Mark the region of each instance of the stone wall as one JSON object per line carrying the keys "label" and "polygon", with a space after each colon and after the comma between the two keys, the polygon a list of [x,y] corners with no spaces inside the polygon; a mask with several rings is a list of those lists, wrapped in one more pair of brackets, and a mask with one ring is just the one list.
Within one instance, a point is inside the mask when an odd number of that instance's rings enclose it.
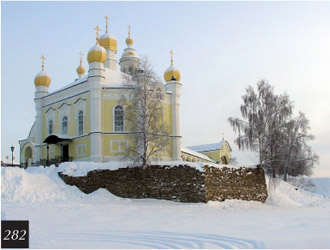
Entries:
{"label": "stone wall", "polygon": [[219,168],[205,166],[205,181],[206,197],[206,201],[212,200],[223,201],[227,199],[231,199],[252,200],[258,201],[265,202],[267,195],[267,189],[264,171],[260,168],[246,168],[248,167],[232,168],[227,167]]}
{"label": "stone wall", "polygon": [[90,193],[95,191],[100,188],[104,188],[116,195],[120,197],[133,198],[153,198],[171,200],[185,202],[206,202],[210,200],[216,200],[221,201],[227,199],[234,199],[255,200],[263,202],[267,199],[267,192],[264,173],[262,169],[250,168],[219,168],[205,166],[202,172],[188,165],[182,165],[173,167],[165,166],[150,166],[144,169],[139,167],[128,168],[121,168],[117,170],[98,170],[90,171],[87,176],[79,177],[72,177],[59,173],[60,177],[68,184],[77,186],[81,190],[86,193]]}

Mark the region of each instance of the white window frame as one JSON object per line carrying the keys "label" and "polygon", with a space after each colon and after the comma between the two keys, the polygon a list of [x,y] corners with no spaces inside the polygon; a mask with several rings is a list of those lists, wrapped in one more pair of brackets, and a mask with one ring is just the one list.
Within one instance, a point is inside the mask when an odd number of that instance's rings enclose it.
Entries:
{"label": "white window frame", "polygon": [[[124,108],[120,105],[116,105],[115,107],[114,105],[113,112],[113,131],[119,133],[124,132],[125,130],[125,120],[124,116],[125,112]],[[123,112],[123,124],[122,129],[121,131],[117,131],[116,128],[116,113],[115,115],[116,109],[117,107],[121,107]]]}
{"label": "white window frame", "polygon": [[[84,111],[82,110],[81,109],[78,113],[77,129],[77,134],[78,136],[82,136],[84,133]],[[82,118],[82,130],[80,130],[80,118]],[[81,112],[82,114],[80,117]]]}
{"label": "white window frame", "polygon": [[[48,133],[49,135],[53,134],[54,130],[54,124],[52,119],[51,118],[48,122]],[[50,126],[51,124],[51,128]]]}
{"label": "white window frame", "polygon": [[[63,116],[61,123],[62,131],[61,129],[62,134],[68,134],[68,117],[67,116]],[[64,118],[66,118],[66,131],[64,131],[64,125],[63,127],[64,122]]]}

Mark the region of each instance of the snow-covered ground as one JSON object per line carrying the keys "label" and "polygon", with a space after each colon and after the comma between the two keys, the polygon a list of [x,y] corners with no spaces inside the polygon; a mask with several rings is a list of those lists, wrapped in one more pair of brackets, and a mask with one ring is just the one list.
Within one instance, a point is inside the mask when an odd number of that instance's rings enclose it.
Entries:
{"label": "snow-covered ground", "polygon": [[[269,197],[265,204],[248,201],[228,200],[224,202],[214,202],[193,204],[151,199],[126,199],[117,197],[102,188],[88,196],[75,187],[67,186],[57,175],[58,168],[52,167],[48,168],[30,168],[26,170],[15,168],[1,168],[1,194],[2,206],[1,214],[2,220],[30,220],[30,248],[92,248],[96,249],[107,248],[330,248],[330,178],[309,178],[301,180],[290,180],[291,184],[279,181],[274,189],[273,182],[269,182]],[[305,191],[301,187],[301,182],[309,182]]]}

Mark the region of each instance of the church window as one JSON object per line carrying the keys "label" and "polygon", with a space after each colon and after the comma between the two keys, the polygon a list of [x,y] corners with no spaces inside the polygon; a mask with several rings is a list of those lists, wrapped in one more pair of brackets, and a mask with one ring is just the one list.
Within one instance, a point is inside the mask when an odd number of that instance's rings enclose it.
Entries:
{"label": "church window", "polygon": [[62,134],[67,134],[68,130],[68,120],[66,116],[64,116],[62,120]]}
{"label": "church window", "polygon": [[83,111],[80,111],[78,115],[78,133],[79,137],[81,135],[83,135]]}
{"label": "church window", "polygon": [[124,131],[124,111],[122,107],[123,106],[116,106],[114,110],[114,124],[115,130],[116,132],[120,132]]}
{"label": "church window", "polygon": [[53,133],[53,121],[51,120],[49,120],[48,127],[48,131],[49,135]]}

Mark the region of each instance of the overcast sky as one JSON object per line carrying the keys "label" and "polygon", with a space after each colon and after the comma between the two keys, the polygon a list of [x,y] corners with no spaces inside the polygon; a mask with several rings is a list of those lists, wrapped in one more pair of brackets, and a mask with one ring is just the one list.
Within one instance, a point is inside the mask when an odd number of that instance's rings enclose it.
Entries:
{"label": "overcast sky", "polygon": [[85,55],[83,65],[88,68],[86,57],[88,51],[95,43],[95,26],[100,25],[102,35],[105,29],[104,17],[108,15],[110,19],[109,31],[118,40],[118,61],[126,45],[127,25],[131,25],[135,48],[138,54],[148,56],[155,66],[156,71],[161,76],[170,63],[169,50],[174,49],[174,65],[180,69],[182,78],[181,119],[181,127],[182,141],[184,146],[218,142],[224,134],[234,150],[238,150],[234,143],[235,135],[227,121],[228,117],[240,117],[241,98],[247,85],[256,85],[257,81],[265,79],[275,86],[275,93],[287,92],[295,103],[295,112],[304,111],[310,120],[311,132],[317,137],[311,144],[320,157],[320,165],[314,170],[315,176],[330,176],[330,2],[141,2],[2,2],[1,93],[1,156],[3,160],[9,154],[11,144],[15,146],[15,157],[19,158],[19,147],[18,140],[26,138],[35,119],[34,92],[34,77],[40,70],[40,57],[43,53],[47,57],[45,69],[52,79],[50,91],[54,91],[70,83],[77,77],[75,70],[79,63],[79,50],[83,51]]}

